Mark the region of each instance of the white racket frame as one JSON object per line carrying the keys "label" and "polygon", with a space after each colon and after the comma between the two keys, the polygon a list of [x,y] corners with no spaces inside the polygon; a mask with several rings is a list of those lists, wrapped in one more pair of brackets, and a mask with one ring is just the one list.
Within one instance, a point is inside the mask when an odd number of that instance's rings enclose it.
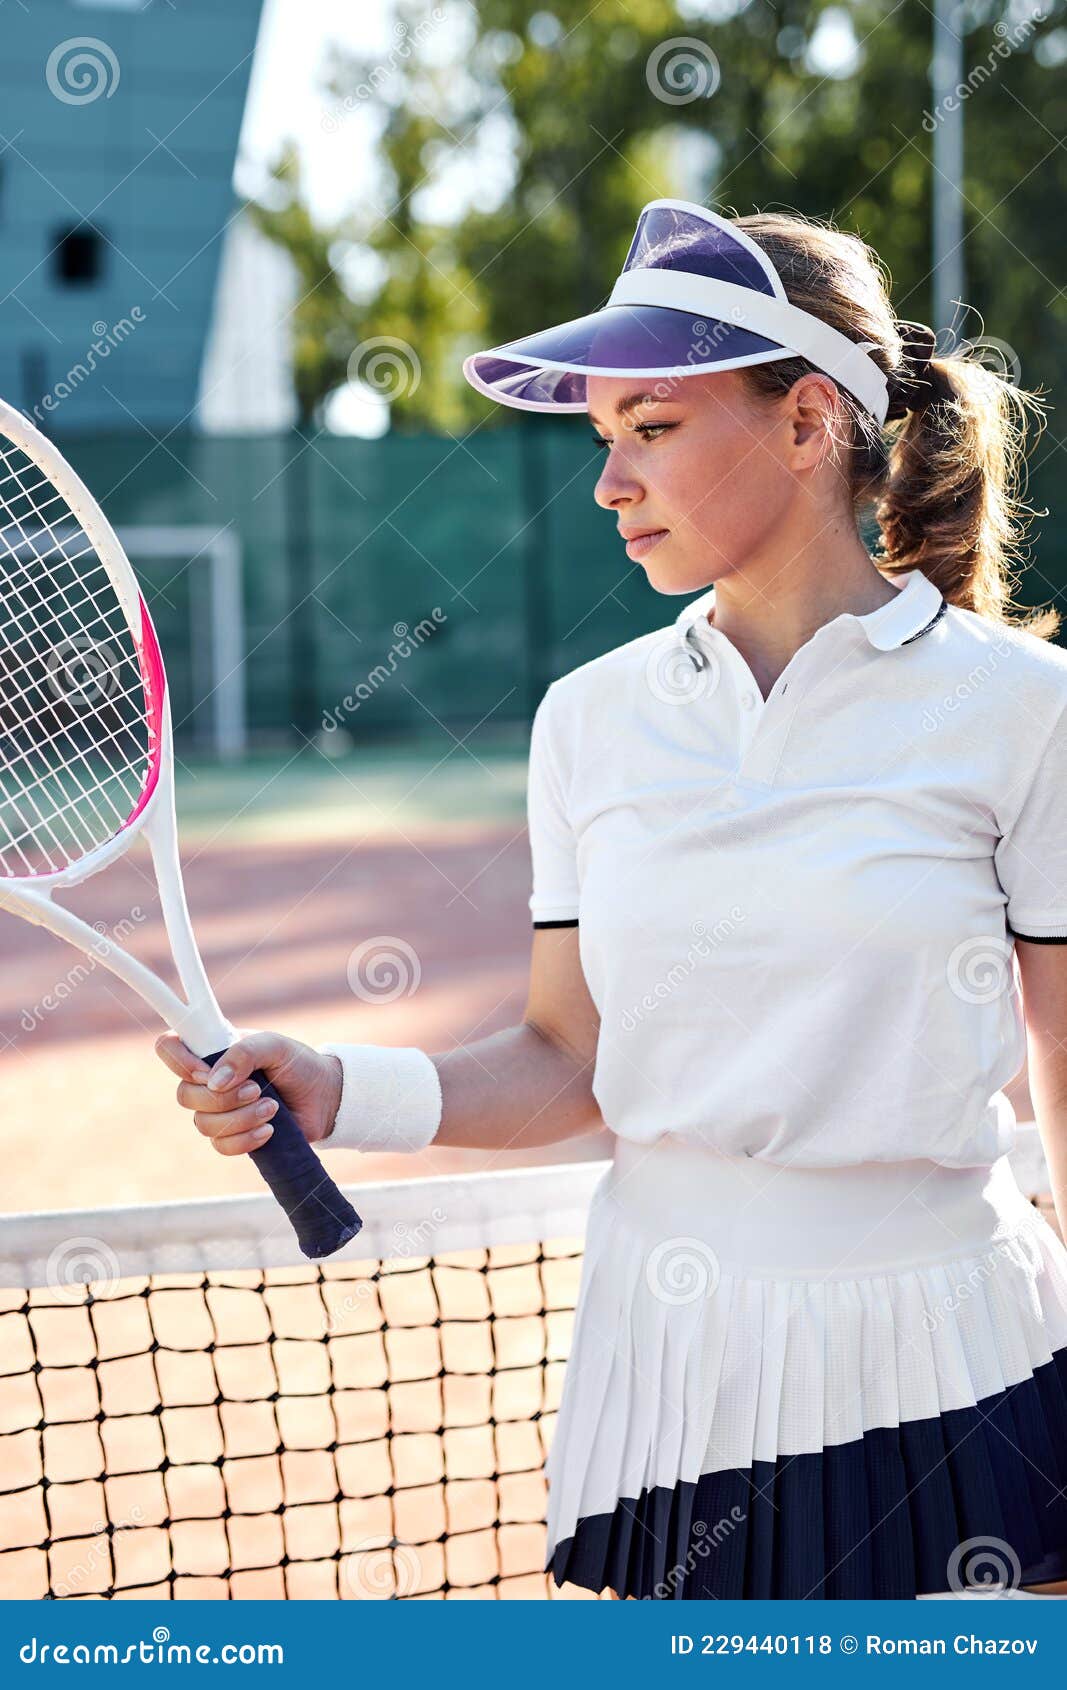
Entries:
{"label": "white racket frame", "polygon": [[[63,869],[29,878],[0,875],[0,907],[54,933],[102,964],[139,994],[197,1055],[204,1056],[226,1049],[237,1035],[216,1002],[195,940],[185,894],[178,849],[174,788],[173,741],[168,689],[164,677],[160,705],[160,749],[154,788],[136,816],[111,838]],[[107,936],[53,900],[55,891],[87,880],[126,853],[141,834],[150,849],[164,921],[174,962],[186,1001],[146,966]],[[66,501],[107,572],[139,647],[144,633],[141,597],[134,572],[116,535],[95,499],[52,442],[10,405],[0,399],[0,434],[32,460]]]}

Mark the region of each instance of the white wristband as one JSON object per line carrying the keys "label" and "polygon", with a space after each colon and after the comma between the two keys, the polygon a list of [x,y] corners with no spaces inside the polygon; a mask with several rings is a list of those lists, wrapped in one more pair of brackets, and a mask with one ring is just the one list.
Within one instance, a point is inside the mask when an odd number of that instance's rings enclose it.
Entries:
{"label": "white wristband", "polygon": [[439,1128],[443,1107],[441,1086],[435,1065],[427,1053],[416,1047],[397,1048],[372,1045],[325,1044],[319,1047],[319,1053],[338,1056],[342,1067],[342,1095],[332,1131],[321,1143],[322,1148],[354,1148],[366,1151],[415,1152],[430,1144]]}

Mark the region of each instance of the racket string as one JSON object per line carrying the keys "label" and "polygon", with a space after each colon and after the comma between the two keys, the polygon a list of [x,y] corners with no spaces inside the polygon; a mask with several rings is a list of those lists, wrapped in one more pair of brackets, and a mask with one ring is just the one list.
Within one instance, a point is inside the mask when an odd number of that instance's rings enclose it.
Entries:
{"label": "racket string", "polygon": [[[5,758],[4,777],[4,796],[21,822],[26,822],[18,803],[28,800],[37,816],[37,827],[30,826],[22,835],[11,834],[9,844],[0,849],[0,866],[5,866],[4,856],[7,849],[14,847],[24,865],[34,873],[34,865],[21,849],[22,839],[28,839],[36,842],[50,870],[54,871],[63,865],[55,862],[49,851],[41,841],[40,834],[43,829],[50,844],[65,860],[68,867],[73,861],[56,832],[49,817],[40,807],[32,789],[45,778],[56,779],[54,770],[29,782],[19,781],[12,790],[15,766],[19,761],[31,755],[21,748],[15,758]],[[7,736],[16,742],[19,731],[28,732],[26,725],[17,723],[5,729]],[[6,713],[6,708],[10,701],[0,692],[0,721]],[[92,849],[92,840],[88,830],[83,827],[88,845]]]}
{"label": "racket string", "polygon": [[[26,512],[19,514],[8,497],[3,498],[4,509],[9,512],[15,525],[20,528],[28,515],[41,520],[42,513],[54,504],[67,509],[65,500],[43,475],[39,481],[29,488],[21,488],[19,499],[24,500],[28,507]],[[12,478],[17,481],[17,473],[10,468],[11,459],[0,452],[0,467],[7,469]],[[43,487],[48,488],[52,496],[42,501],[34,502],[31,495]],[[49,519],[44,518],[41,526],[50,527]]]}
{"label": "racket string", "polygon": [[0,452],[0,725],[0,874],[57,873],[116,835],[128,822],[150,778],[153,742],[140,657],[123,600],[84,527],[58,488],[22,448],[8,442]]}
{"label": "racket string", "polygon": [[[0,462],[20,489],[19,497],[29,503],[30,512],[51,541],[51,550],[70,568],[83,557],[97,555],[91,540],[63,497],[44,474],[32,488],[26,488],[20,478],[19,471],[13,468],[11,454],[0,454]],[[64,551],[65,538],[42,513],[54,504],[60,505],[72,518],[67,532],[77,540],[86,542],[81,549],[73,553]],[[19,531],[21,546],[29,550],[31,562],[38,561],[46,565],[49,554],[41,554],[36,547],[36,536],[27,536],[24,527],[24,518],[15,512],[8,497],[0,491],[0,505],[10,512]],[[98,561],[95,566],[103,574],[121,612],[122,606],[105,566]],[[52,496],[35,504],[29,495],[46,486]],[[18,448],[19,459],[29,465],[33,462]],[[59,584],[61,595],[64,588]]]}
{"label": "racket string", "polygon": [[[34,778],[19,785],[16,797],[31,797],[41,825],[48,826],[48,821],[31,795],[35,789],[57,778],[57,771],[48,767],[45,752],[55,746],[62,757],[80,752],[73,730],[62,723],[60,716],[60,698],[46,704],[43,711],[39,707],[32,723],[34,727],[51,717],[58,728],[58,733],[50,733],[42,740],[39,735],[32,739],[29,749],[20,749],[17,755],[7,761],[5,770],[8,788],[19,763],[26,762],[32,772],[34,755],[45,764],[44,773],[34,773]],[[115,804],[107,787],[102,789],[102,794],[115,816],[110,822],[93,803],[94,814],[108,833],[123,825],[143,785],[144,773],[144,750],[128,725],[120,724],[119,728],[110,730],[103,738],[119,746],[121,734],[132,741],[134,761],[130,762],[130,748],[122,753],[127,759],[125,767],[116,773],[133,773],[136,782],[132,791],[124,787],[123,795],[128,807],[121,811]],[[136,684],[117,693],[108,688],[108,702],[113,708],[125,699],[138,700],[141,691],[139,670],[134,657],[127,655],[121,661],[132,668]],[[92,803],[94,794],[78,779],[76,763],[65,762],[61,771],[76,787],[78,795]],[[0,721],[10,707],[29,701],[30,693],[20,690],[9,696],[0,687]],[[41,678],[25,664],[0,674],[0,683],[23,674],[29,675],[37,692],[41,688]],[[90,850],[100,840],[82,823],[86,838],[81,843]],[[30,723],[17,721],[11,733],[30,735]],[[55,806],[56,812],[72,811],[76,800],[68,800],[65,804]],[[62,846],[53,829],[49,828],[52,843],[62,850]],[[33,837],[35,830],[31,827],[14,842]],[[5,628],[0,627],[0,635],[12,650]],[[117,678],[119,669],[112,667],[105,672]],[[93,683],[99,686],[102,677],[96,673]],[[69,865],[69,854],[63,851]],[[97,749],[103,748],[98,738]],[[62,740],[69,742],[64,748]]]}
{"label": "racket string", "polygon": [[[46,740],[39,740],[5,762],[5,796],[13,800],[29,798],[39,789],[46,789],[47,782],[60,782],[67,778],[76,789],[76,798],[87,799],[110,834],[129,819],[130,808],[144,785],[144,751],[134,738],[134,760],[130,760],[129,750],[123,754],[128,760],[108,771],[108,781],[119,784],[128,773],[135,777],[132,786],[122,786],[122,793],[128,807],[121,811],[112,800],[107,783],[98,781],[92,789],[82,785],[76,764],[68,763],[49,767],[44,752],[58,746],[62,734],[73,739],[66,728],[61,728],[61,735],[53,735]],[[111,824],[95,807],[95,793],[107,800],[116,816]],[[28,764],[32,778],[14,783],[15,766],[21,762]],[[44,771],[34,773],[31,757],[44,761]],[[54,805],[56,813],[69,809],[74,801]],[[112,732],[106,738],[118,748],[118,733]],[[91,849],[99,840],[89,833],[86,845]],[[15,728],[15,732],[25,732],[25,728]],[[103,739],[97,746],[103,748]]]}
{"label": "racket string", "polygon": [[[26,515],[30,516],[46,530],[56,549],[63,555],[62,544],[51,523],[42,513],[56,503],[69,513],[75,532],[83,535],[91,545],[82,525],[64,497],[40,468],[19,446],[11,453],[0,453],[0,463],[20,490],[16,499],[24,501],[28,508],[23,516],[17,512],[7,494],[0,494],[0,503],[10,512],[16,524],[21,527]],[[28,488],[19,477],[26,471],[13,467],[16,460],[22,465],[29,465],[41,478]],[[31,497],[42,488],[47,488],[50,496],[41,502]]]}
{"label": "racket string", "polygon": [[8,612],[15,623],[37,616],[37,620],[32,622],[30,631],[19,634],[13,642],[13,646],[52,625],[63,628],[63,613],[78,619],[78,633],[86,632],[97,621],[107,622],[110,617],[117,614],[126,625],[119,606],[111,607],[105,610],[94,609],[94,614],[85,619],[85,607],[95,607],[98,599],[110,589],[110,584],[105,575],[99,589],[92,593],[82,584],[80,601],[72,602],[62,589],[50,599],[41,594],[37,583],[31,583],[39,595],[39,602],[32,604],[28,601],[26,585],[16,589],[24,600],[24,609],[8,605]]}
{"label": "racket string", "polygon": [[[45,673],[43,683],[59,703],[62,697],[55,689],[61,684],[58,678],[61,671],[69,671],[71,659],[85,655],[81,649],[77,649],[58,659],[54,650],[49,656],[36,652],[37,667],[29,663],[18,663],[8,667],[0,678],[16,682],[24,678],[31,684],[25,689],[18,688],[7,697],[12,706],[29,701],[41,689],[42,679],[39,669],[43,660]],[[93,672],[92,679],[94,688],[99,690],[104,680],[119,677],[122,666],[131,666],[139,687],[141,683],[140,672],[135,655],[131,653],[121,655],[118,663]],[[0,627],[0,635],[5,641],[5,652],[10,653],[15,649],[7,639],[6,630]],[[72,691],[79,691],[74,685]]]}
{"label": "racket string", "polygon": [[[52,816],[57,816],[72,810],[80,800],[86,800],[92,806],[98,818],[110,834],[125,825],[130,813],[129,801],[126,808],[120,809],[112,800],[109,787],[102,783],[92,790],[81,786],[75,770],[65,766],[61,773],[74,782],[78,789],[73,797],[67,796],[65,802],[53,804]],[[135,800],[143,781],[143,764],[139,761],[127,763],[111,772],[111,779],[118,784],[126,773],[134,775],[134,791],[122,786],[123,797],[128,801]],[[47,769],[43,772],[20,784],[11,798],[12,803],[27,797],[37,805],[31,794],[44,787],[49,780],[57,780],[56,771]],[[36,746],[27,751],[22,751],[5,766],[5,773],[19,762],[27,761],[41,749]],[[105,799],[114,813],[114,821],[110,822],[97,809],[94,800],[97,795]],[[18,839],[34,837],[31,828],[26,834],[12,837],[12,843],[17,843]],[[85,842],[91,849],[99,840],[90,834]],[[54,738],[45,743],[49,745],[58,744],[58,739]],[[47,825],[46,818],[39,812],[42,824]]]}
{"label": "racket string", "polygon": [[[18,610],[9,603],[5,603],[5,611],[17,625],[21,619],[32,619],[30,628],[19,633],[15,639],[9,642],[12,650],[21,643],[43,633],[53,625],[63,633],[66,625],[57,606],[78,621],[77,636],[87,635],[96,622],[103,623],[112,639],[121,637],[120,631],[110,628],[109,618],[116,615],[120,621],[122,631],[132,641],[121,605],[117,603],[105,610],[96,610],[94,615],[86,620],[83,613],[86,605],[95,607],[98,599],[108,591],[114,599],[114,592],[106,573],[101,566],[99,571],[103,578],[99,588],[91,593],[84,583],[79,582],[82,596],[77,603],[69,600],[63,587],[50,600],[41,594],[38,582],[29,582],[39,594],[39,603]],[[27,590],[25,586],[16,589],[19,594],[24,596]]]}
{"label": "racket string", "polygon": [[[53,821],[64,815],[70,815],[74,822],[81,820],[78,808],[80,802],[87,798],[91,800],[95,794],[82,791],[62,803],[53,804],[50,818],[41,817],[42,824],[51,830]],[[112,809],[115,813],[115,821],[108,821],[107,816],[100,815],[100,811],[95,811],[102,824],[106,828],[108,839],[129,821],[129,811],[123,811],[108,797],[108,803],[112,804]],[[23,833],[15,833],[8,841],[8,845],[19,845],[24,840],[35,838],[34,828],[29,828]],[[91,850],[101,841],[91,835],[86,840],[86,850]],[[33,788],[27,788],[19,792],[19,798],[27,798]],[[56,840],[56,846],[66,854],[62,843]],[[76,859],[68,856],[68,865]],[[107,797],[107,792],[100,795]],[[30,803],[34,803],[34,799],[30,799]]]}
{"label": "racket string", "polygon": [[[7,696],[7,702],[13,706],[29,701],[41,690],[42,678],[38,670],[29,664],[19,663],[6,669],[0,676],[0,680],[17,681],[25,677],[32,685],[24,689],[17,688]],[[79,650],[68,654],[68,660],[53,660],[56,654],[43,658],[45,669],[44,684],[58,703],[62,701],[55,688],[60,684],[57,678],[59,672],[69,667],[69,658],[84,655]],[[98,690],[103,679],[118,678],[123,666],[131,667],[139,688],[142,683],[136,657],[131,653],[122,655],[118,663],[93,673],[93,685]],[[5,641],[5,651],[10,653],[14,649],[7,640],[6,630],[0,625],[0,637]],[[37,653],[38,665],[42,660],[42,653]]]}

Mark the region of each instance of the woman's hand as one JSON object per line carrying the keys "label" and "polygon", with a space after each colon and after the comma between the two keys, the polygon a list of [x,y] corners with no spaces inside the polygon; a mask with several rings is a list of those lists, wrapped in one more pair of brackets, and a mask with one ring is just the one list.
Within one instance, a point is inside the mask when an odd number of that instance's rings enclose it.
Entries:
{"label": "woman's hand", "polygon": [[193,1111],[198,1132],[209,1138],[220,1155],[238,1155],[262,1148],[274,1131],[270,1121],[278,1106],[272,1099],[261,1099],[260,1086],[249,1078],[256,1069],[264,1072],[287,1104],[306,1140],[313,1144],[330,1135],[341,1099],[342,1071],[339,1057],[322,1055],[301,1042],[273,1032],[257,1032],[241,1036],[210,1069],[204,1060],[194,1055],[173,1032],[158,1038],[155,1048],[162,1061],[181,1080],[176,1092],[179,1104]]}

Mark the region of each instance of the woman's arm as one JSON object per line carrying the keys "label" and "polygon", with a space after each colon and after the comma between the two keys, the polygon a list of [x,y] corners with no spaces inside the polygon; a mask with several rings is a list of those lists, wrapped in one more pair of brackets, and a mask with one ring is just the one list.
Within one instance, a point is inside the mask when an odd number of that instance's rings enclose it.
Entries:
{"label": "woman's arm", "polygon": [[442,1085],[444,1115],[433,1144],[442,1146],[513,1149],[537,1147],[585,1133],[603,1124],[591,1090],[600,1020],[588,991],[578,953],[578,927],[534,929],[527,1002],[522,1023],[434,1059]]}
{"label": "woman's arm", "polygon": [[1067,1242],[1067,944],[1031,942],[1016,939],[1027,1032],[1029,1089],[1051,1179],[1052,1194],[1061,1234]]}
{"label": "woman's arm", "polygon": [[[518,1149],[545,1145],[595,1129],[601,1121],[591,1087],[600,1022],[580,965],[577,927],[535,929],[527,1003],[521,1024],[432,1058],[441,1082],[443,1112],[433,1144],[447,1147]],[[163,1062],[179,1077],[178,1102],[194,1112],[194,1123],[222,1155],[240,1154],[260,1147],[270,1135],[269,1116],[275,1106],[259,1103],[259,1089],[248,1075],[261,1068],[283,1094],[309,1143],[328,1143],[341,1097],[340,1060],[280,1034],[265,1032],[242,1036],[210,1071],[173,1033],[163,1036],[155,1046]]]}

